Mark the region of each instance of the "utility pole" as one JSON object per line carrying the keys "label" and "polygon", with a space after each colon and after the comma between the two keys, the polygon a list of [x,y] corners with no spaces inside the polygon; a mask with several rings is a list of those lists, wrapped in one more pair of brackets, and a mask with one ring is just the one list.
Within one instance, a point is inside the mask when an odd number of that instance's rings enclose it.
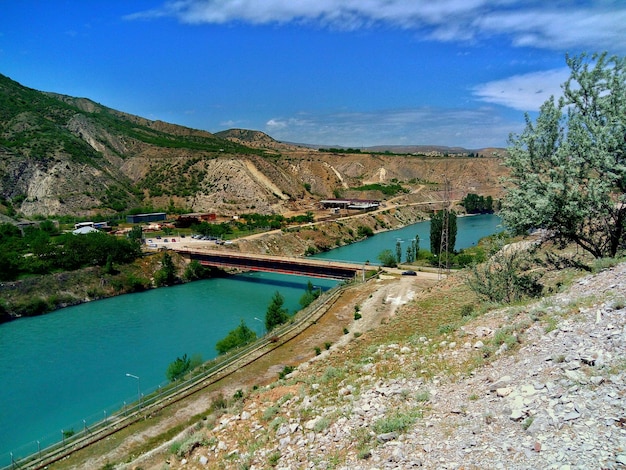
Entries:
{"label": "utility pole", "polygon": [[438,269],[438,273],[439,279],[442,279],[444,275],[448,276],[450,271],[449,266],[449,227],[450,205],[450,182],[444,174],[444,186],[442,206],[443,217],[442,222],[442,229],[440,247]]}

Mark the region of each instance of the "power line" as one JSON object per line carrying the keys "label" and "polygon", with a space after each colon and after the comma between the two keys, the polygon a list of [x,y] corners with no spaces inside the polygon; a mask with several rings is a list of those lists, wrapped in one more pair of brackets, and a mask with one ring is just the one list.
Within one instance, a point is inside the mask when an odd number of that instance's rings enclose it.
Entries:
{"label": "power line", "polygon": [[446,277],[450,272],[449,263],[449,228],[450,206],[450,182],[447,177],[444,177],[444,191],[442,203],[442,231],[440,241],[439,260],[438,267],[439,279],[441,279],[445,273]]}

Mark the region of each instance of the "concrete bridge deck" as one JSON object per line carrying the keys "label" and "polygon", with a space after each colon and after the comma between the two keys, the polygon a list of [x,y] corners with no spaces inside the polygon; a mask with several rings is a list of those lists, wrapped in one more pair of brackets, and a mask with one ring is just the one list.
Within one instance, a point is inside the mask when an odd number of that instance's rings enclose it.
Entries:
{"label": "concrete bridge deck", "polygon": [[288,257],[245,253],[197,248],[192,249],[186,248],[172,248],[191,261],[195,260],[206,266],[235,268],[245,270],[272,272],[321,278],[327,278],[341,280],[353,279],[359,274],[363,275],[367,265],[339,261],[308,258]]}

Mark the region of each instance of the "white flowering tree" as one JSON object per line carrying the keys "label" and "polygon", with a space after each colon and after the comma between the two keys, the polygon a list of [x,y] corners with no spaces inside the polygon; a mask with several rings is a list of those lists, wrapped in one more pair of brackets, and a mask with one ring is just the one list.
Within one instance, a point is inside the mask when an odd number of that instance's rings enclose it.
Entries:
{"label": "white flowering tree", "polygon": [[613,257],[624,246],[626,214],[626,59],[603,53],[565,58],[571,71],[569,79],[562,85],[564,96],[556,102],[553,97],[544,103],[534,124],[526,115],[526,127],[522,134],[511,136],[506,163],[510,170],[507,191],[503,202],[502,213],[506,226],[515,233],[524,233],[533,228],[546,228],[554,240],[563,243],[573,242],[596,257]]}

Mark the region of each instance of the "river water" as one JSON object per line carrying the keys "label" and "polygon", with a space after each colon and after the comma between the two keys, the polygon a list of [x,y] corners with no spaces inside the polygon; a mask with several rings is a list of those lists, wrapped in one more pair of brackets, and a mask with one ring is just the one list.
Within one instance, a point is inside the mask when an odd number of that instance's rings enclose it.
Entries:
{"label": "river water", "polygon": [[[138,394],[147,395],[166,383],[165,372],[169,364],[182,355],[200,355],[205,361],[216,356],[215,343],[243,321],[259,335],[263,334],[265,312],[272,296],[278,290],[285,299],[285,307],[294,312],[309,280],[316,286],[327,289],[335,285],[335,281],[265,273],[251,273],[224,278],[207,280],[116,297],[67,308],[39,317],[21,319],[0,325],[0,462],[0,466],[11,464],[10,452],[17,460],[62,439],[62,431],[79,431],[137,399]],[[337,249],[317,256],[343,260],[376,263],[376,254],[386,248],[395,250],[396,240],[411,240],[419,233],[421,248],[429,249],[429,222],[424,222],[398,230],[378,234],[362,242]],[[476,216],[458,219],[457,249],[472,246],[481,238],[499,230],[500,219],[495,216]]]}

